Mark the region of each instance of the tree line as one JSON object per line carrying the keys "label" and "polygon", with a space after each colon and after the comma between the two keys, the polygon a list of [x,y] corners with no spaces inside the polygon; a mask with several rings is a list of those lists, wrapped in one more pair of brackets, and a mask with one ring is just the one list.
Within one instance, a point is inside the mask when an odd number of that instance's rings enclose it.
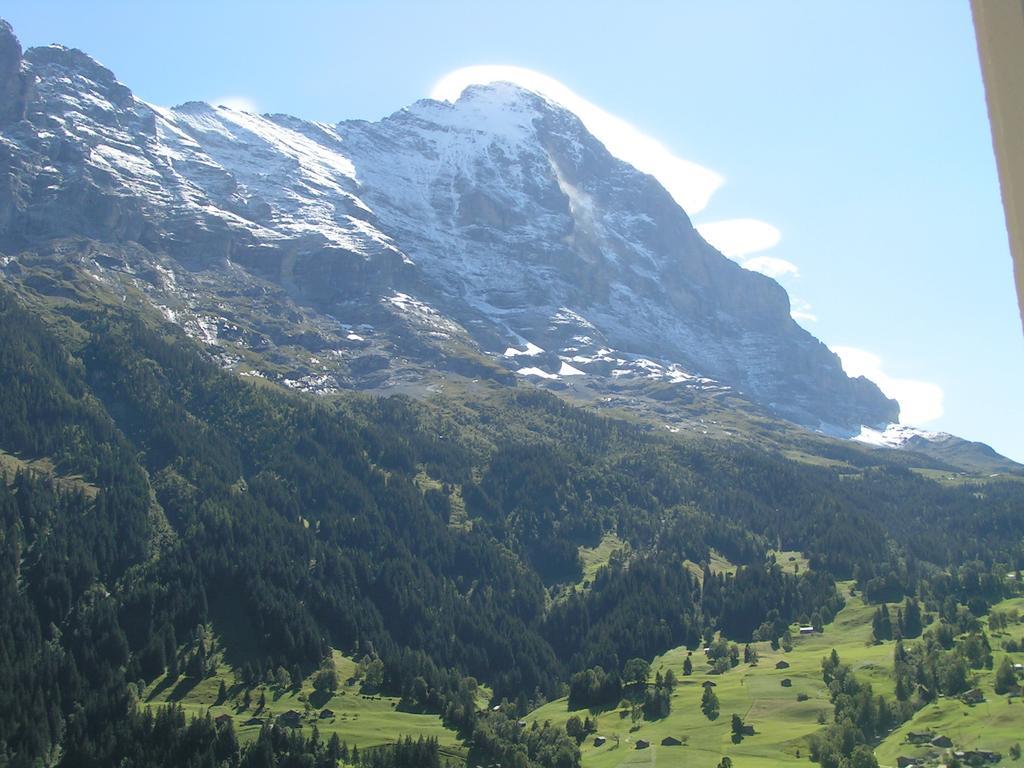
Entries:
{"label": "tree line", "polygon": [[[51,754],[70,764],[113,764],[138,741],[156,737],[150,726],[132,724],[140,688],[161,675],[204,675],[212,670],[212,629],[224,658],[253,682],[287,674],[292,681],[317,671],[332,648],[379,661],[379,688],[400,697],[404,709],[439,713],[487,760],[525,754],[529,764],[550,766],[573,759],[572,738],[516,732],[518,714],[574,688],[601,699],[614,695],[614,676],[631,658],[650,658],[678,644],[694,647],[719,632],[737,642],[762,639],[784,642],[791,621],[826,624],[843,603],[833,579],[852,576],[892,602],[917,593],[932,602],[985,606],[1003,589],[985,574],[1022,565],[1020,540],[1004,533],[1021,522],[1011,489],[992,482],[984,494],[940,486],[896,467],[867,465],[854,483],[828,468],[803,465],[751,448],[676,440],[582,411],[544,393],[511,390],[477,402],[457,403],[357,396],[322,401],[243,381],[221,369],[176,329],[118,304],[77,307],[67,315],[30,312],[0,288],[0,450],[52,463],[54,477],[21,469],[0,482],[0,610],[0,752],[17,766]],[[551,600],[582,577],[578,549],[614,532],[637,554],[615,558],[587,584]],[[812,569],[786,574],[767,554],[782,546],[809,553]],[[737,564],[735,574],[690,573],[681,562],[709,563],[713,548]],[[477,711],[478,679],[509,705],[507,717]],[[470,525],[453,525],[453,510],[462,503]],[[654,688],[648,708],[653,717],[663,708]],[[920,549],[919,533],[935,546]]]}

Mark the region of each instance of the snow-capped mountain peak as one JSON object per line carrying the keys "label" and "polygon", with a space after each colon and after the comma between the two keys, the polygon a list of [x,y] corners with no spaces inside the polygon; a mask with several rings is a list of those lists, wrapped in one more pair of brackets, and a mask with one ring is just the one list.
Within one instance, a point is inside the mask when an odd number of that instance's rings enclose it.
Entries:
{"label": "snow-capped mountain peak", "polygon": [[[899,408],[867,380],[847,378],[835,356],[791,319],[788,295],[775,281],[736,265],[706,243],[659,181],[611,155],[572,112],[533,91],[505,82],[467,87],[455,102],[422,100],[377,122],[349,121],[332,126],[283,115],[260,115],[194,101],[166,109],[141,102],[109,71],[81,52],[53,45],[24,53],[8,28],[0,31],[0,92],[10,99],[0,115],[0,244],[6,253],[24,249],[66,253],[68,238],[80,243],[73,256],[98,280],[130,281],[170,318],[222,349],[226,363],[235,367],[245,355],[260,355],[302,369],[282,378],[317,390],[388,383],[411,376],[409,365],[483,371],[555,385],[613,390],[656,383],[679,392],[729,392],[775,414],[809,425],[828,423],[856,432],[862,424],[880,426],[896,420]],[[525,367],[505,350],[540,350]]]}

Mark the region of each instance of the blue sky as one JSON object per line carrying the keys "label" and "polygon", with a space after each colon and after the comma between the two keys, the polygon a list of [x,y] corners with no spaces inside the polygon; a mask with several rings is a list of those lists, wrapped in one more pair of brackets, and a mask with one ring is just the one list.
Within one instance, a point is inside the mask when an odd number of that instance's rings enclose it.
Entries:
{"label": "blue sky", "polygon": [[770,270],[789,262],[796,270],[780,275],[807,329],[900,395],[918,425],[988,442],[999,451],[1024,462],[1024,412],[1018,396],[1024,376],[1024,350],[977,55],[967,0],[873,0],[865,2],[532,2],[323,2],[87,3],[34,0],[7,2],[2,12],[26,46],[58,42],[81,48],[105,63],[143,99],[166,106],[193,99],[248,102],[261,111],[284,112],[315,120],[376,119],[429,94],[444,76],[459,68],[484,64],[518,66],[546,74],[609,114],[620,117],[676,155],[718,173],[724,180],[694,222],[755,218],[779,230],[778,244],[750,255]]}

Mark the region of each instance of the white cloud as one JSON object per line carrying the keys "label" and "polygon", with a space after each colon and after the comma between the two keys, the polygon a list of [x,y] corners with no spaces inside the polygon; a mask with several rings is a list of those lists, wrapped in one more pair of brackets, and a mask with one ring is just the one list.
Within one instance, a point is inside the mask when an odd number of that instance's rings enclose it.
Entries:
{"label": "white cloud", "polygon": [[735,260],[756,252],[766,250],[778,244],[781,239],[781,233],[776,227],[764,221],[748,218],[741,218],[694,225],[701,236],[724,255]]}
{"label": "white cloud", "polygon": [[768,256],[758,256],[742,262],[742,266],[746,269],[760,273],[777,280],[786,276],[799,277],[799,270],[796,265],[789,261],[781,258]]}
{"label": "white cloud", "polygon": [[906,424],[919,425],[939,418],[944,414],[943,390],[934,383],[916,380],[891,377],[883,371],[881,358],[873,353],[853,347],[836,346],[831,348],[841,359],[844,371],[851,376],[864,376],[876,383],[884,394],[897,400],[901,408],[900,422]]}
{"label": "white cloud", "polygon": [[247,97],[237,96],[226,96],[211,100],[211,104],[215,106],[222,106],[238,112],[246,112],[254,114],[259,114],[259,109],[256,103]]}
{"label": "white cloud", "polygon": [[601,141],[611,153],[642,171],[655,176],[683,209],[692,215],[704,209],[712,195],[725,180],[718,173],[690,161],[678,157],[660,143],[620,118],[607,112],[578,95],[554,78],[526,68],[498,65],[480,65],[458,69],[443,77],[432,89],[431,98],[454,102],[468,85],[496,82],[511,82],[538,93],[574,112],[591,133]]}
{"label": "white cloud", "polygon": [[813,308],[807,301],[797,298],[791,298],[791,317],[798,321],[813,322],[817,322],[819,318],[812,312]]}

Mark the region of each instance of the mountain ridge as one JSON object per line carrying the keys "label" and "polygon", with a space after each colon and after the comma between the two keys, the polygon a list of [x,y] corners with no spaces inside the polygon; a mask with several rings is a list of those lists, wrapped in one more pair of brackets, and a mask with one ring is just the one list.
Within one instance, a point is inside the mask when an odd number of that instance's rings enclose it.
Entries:
{"label": "mountain ridge", "polygon": [[[235,112],[195,102],[165,111],[128,98],[111,73],[61,47],[5,57],[0,27],[0,89],[25,96],[0,129],[0,453],[0,765],[177,767],[183,765],[399,768],[429,765],[589,768],[617,760],[618,730],[636,747],[660,730],[690,738],[686,756],[709,768],[725,756],[798,764],[824,746],[822,764],[870,755],[872,739],[959,693],[991,681],[1009,661],[1009,597],[1020,602],[1022,478],[959,473],[951,462],[834,439],[783,420],[729,383],[614,346],[647,323],[587,297],[657,282],[672,252],[653,251],[656,213],[607,202],[648,184],[582,144],[576,166],[563,129],[533,118],[510,126],[523,141],[501,142],[444,126],[470,105],[417,108],[447,115],[404,136],[401,125],[348,128]],[[707,671],[717,674],[722,713],[742,712],[756,728],[753,754],[727,744],[726,722],[696,704]],[[821,646],[838,645],[848,663],[871,637],[892,643],[896,634],[908,643],[893,665],[851,674],[834,656],[820,669]],[[402,181],[359,178],[368,163],[359,136],[372,146],[389,141]],[[808,624],[818,650],[789,657],[796,686],[780,689],[774,662]],[[694,309],[686,322],[721,329],[720,344],[744,324],[739,312],[709,319]],[[733,274],[709,248],[693,252],[690,268]],[[531,725],[528,719],[568,693],[574,710]],[[388,192],[422,205],[406,232]],[[711,278],[692,281],[693,309],[715,299]],[[670,720],[673,684],[693,721]],[[588,731],[608,734],[600,754],[580,744]],[[650,318],[673,317],[671,298],[658,296]],[[909,429],[877,438],[912,444],[922,435]],[[765,675],[752,682],[744,669],[760,655]],[[782,724],[751,713],[784,710]],[[978,729],[997,721],[981,706]],[[728,694],[747,680],[743,704]]]}
{"label": "mountain ridge", "polygon": [[[472,86],[454,103],[423,99],[379,121],[310,122],[284,115],[254,115],[192,101],[170,109],[142,103],[107,69],[79,50],[52,45],[23,53],[8,26],[3,41],[3,91],[24,93],[23,119],[6,118],[0,131],[12,183],[0,192],[0,237],[9,263],[21,247],[77,259],[98,280],[130,283],[195,337],[213,345],[224,366],[311,391],[394,388],[429,379],[433,371],[465,373],[612,398],[660,385],[676,392],[681,415],[691,398],[726,393],[765,412],[832,435],[855,436],[864,425],[879,430],[898,419],[897,405],[866,379],[846,377],[836,356],[791,319],[787,294],[774,280],[738,267],[707,244],[657,180],[614,158],[574,115],[542,96],[510,83]],[[539,357],[503,354],[527,345],[544,351]],[[35,169],[17,161],[25,149],[38,157]],[[403,157],[401,163],[382,163],[381,154]]]}

